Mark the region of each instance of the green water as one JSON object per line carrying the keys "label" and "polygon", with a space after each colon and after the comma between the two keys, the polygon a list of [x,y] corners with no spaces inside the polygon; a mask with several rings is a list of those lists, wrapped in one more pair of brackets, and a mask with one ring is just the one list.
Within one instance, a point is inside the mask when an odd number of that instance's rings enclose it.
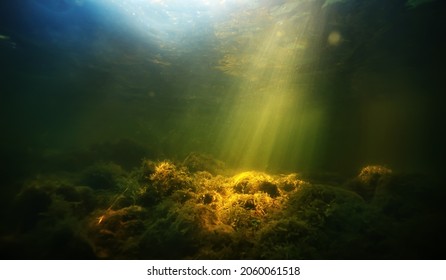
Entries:
{"label": "green water", "polygon": [[371,165],[384,166],[400,174],[415,174],[440,182],[445,165],[443,147],[445,74],[444,13],[443,1],[363,0],[326,1],[322,0],[240,1],[215,2],[211,6],[197,0],[188,5],[170,1],[149,1],[147,6],[131,1],[117,3],[103,0],[77,1],[29,1],[21,5],[13,2],[0,5],[0,28],[1,94],[0,98],[1,136],[0,140],[3,204],[6,210],[11,199],[33,179],[48,175],[77,177],[96,163],[113,162],[129,172],[140,167],[144,158],[154,161],[168,160],[181,164],[192,152],[223,163],[226,175],[252,170],[274,174],[299,173],[310,179],[341,182],[357,175],[363,167]]}
{"label": "green water", "polygon": [[[436,151],[440,142],[435,138],[441,88],[440,80],[442,49],[434,2],[410,8],[401,1],[386,3],[379,1],[336,1],[332,4],[321,1],[281,1],[273,3],[259,1],[197,22],[182,34],[171,26],[154,35],[147,35],[126,20],[122,14],[122,27],[106,19],[91,19],[95,24],[83,25],[75,20],[63,22],[68,30],[66,36],[51,23],[42,27],[49,35],[37,35],[38,25],[30,36],[7,25],[2,29],[18,47],[2,46],[4,77],[2,109],[4,126],[3,147],[23,150],[24,146],[38,153],[62,153],[68,149],[82,149],[98,143],[132,139],[161,156],[181,158],[194,151],[210,154],[236,168],[271,170],[303,170],[352,173],[365,164],[375,163],[410,171],[426,171],[436,167],[440,160]],[[171,32],[171,38],[163,41],[162,32]],[[86,3],[77,12],[80,16],[89,7]]]}

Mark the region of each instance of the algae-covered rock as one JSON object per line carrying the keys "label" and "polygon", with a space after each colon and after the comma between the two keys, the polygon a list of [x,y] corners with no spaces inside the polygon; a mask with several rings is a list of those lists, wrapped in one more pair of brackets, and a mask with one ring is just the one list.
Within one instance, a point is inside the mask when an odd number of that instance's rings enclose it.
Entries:
{"label": "algae-covered rock", "polygon": [[[242,172],[231,176],[203,171],[192,172],[182,165],[167,161],[157,162],[145,159],[140,168],[128,172],[113,164],[98,164],[87,168],[82,178],[90,180],[89,186],[79,186],[72,176],[41,177],[31,182],[18,194],[14,203],[14,228],[18,229],[19,237],[10,241],[18,248],[33,247],[22,255],[44,258],[68,256],[70,251],[77,257],[108,259],[333,259],[389,258],[414,257],[420,254],[406,248],[409,243],[419,251],[427,251],[424,255],[434,256],[438,249],[429,241],[429,236],[439,236],[436,221],[445,220],[434,211],[426,211],[433,195],[426,195],[426,183],[423,179],[392,174],[389,169],[379,166],[370,166],[363,168],[358,176],[347,182],[346,186],[316,183],[301,180],[297,173],[274,175],[256,171]],[[11,255],[12,249],[2,244],[2,238],[0,245]],[[67,243],[66,249],[59,249],[60,243]],[[426,221],[432,223],[429,227],[425,226]]]}
{"label": "algae-covered rock", "polygon": [[172,194],[175,190],[193,188],[192,179],[185,169],[180,167],[175,166],[174,164],[168,161],[164,161],[157,164],[153,173],[149,177],[151,184],[159,193],[164,195],[168,195]]}
{"label": "algae-covered rock", "polygon": [[266,193],[272,197],[276,197],[280,195],[279,189],[275,183],[273,178],[267,174],[259,172],[249,171],[251,172],[244,172],[237,175],[233,177],[234,184],[233,188],[235,192],[243,194],[253,194],[260,191]]}
{"label": "algae-covered rock", "polygon": [[308,184],[301,187],[291,196],[285,206],[285,214],[295,215],[312,226],[324,226],[325,222],[334,215],[337,215],[343,208],[352,206],[353,205],[363,205],[364,201],[360,196],[355,193],[342,188],[324,185],[314,185]]}
{"label": "algae-covered rock", "polygon": [[369,201],[371,200],[375,193],[376,188],[381,184],[385,184],[385,181],[389,179],[392,174],[392,170],[380,165],[376,165],[374,166],[367,166],[361,169],[361,170],[357,177],[352,180],[349,184],[349,188],[361,195],[365,199]]}
{"label": "algae-covered rock", "polygon": [[62,186],[58,188],[55,192],[56,194],[60,195],[62,199],[68,202],[72,203],[76,205],[76,210],[78,214],[86,214],[94,210],[97,205],[97,198],[94,190],[87,186],[70,186]]}
{"label": "algae-covered rock", "polygon": [[147,228],[141,238],[141,242],[139,246],[142,247],[141,256],[145,258],[165,258],[169,259],[176,258],[189,258],[196,254],[201,247],[207,245],[211,236],[215,242],[221,234],[219,231],[220,225],[216,213],[210,208],[204,205],[197,204],[191,201],[181,204],[176,203],[170,200],[166,200],[158,205],[154,210],[158,218],[148,221]]}
{"label": "algae-covered rock", "polygon": [[295,191],[299,186],[305,184],[305,181],[299,179],[299,177],[297,173],[292,173],[290,174],[282,175],[278,177],[275,181],[277,185],[282,192],[287,193]]}
{"label": "algae-covered rock", "polygon": [[131,206],[115,210],[109,209],[97,211],[90,216],[88,220],[88,233],[89,238],[94,245],[96,255],[100,258],[110,259],[125,258],[125,259],[134,258],[139,254],[137,246],[139,241],[139,237],[145,230],[145,226],[144,221],[148,213],[143,207],[137,206]]}
{"label": "algae-covered rock", "polygon": [[214,175],[220,174],[224,172],[225,168],[225,164],[221,161],[215,159],[208,155],[200,154],[201,153],[191,152],[185,159],[183,163],[188,169],[191,172],[205,171],[209,172]]}
{"label": "algae-covered rock", "polygon": [[325,185],[304,184],[298,188],[283,205],[282,211],[277,213],[274,220],[272,220],[259,231],[259,248],[271,247],[269,251],[260,250],[261,258],[303,258],[307,259],[322,258],[347,258],[363,256],[364,252],[356,249],[361,242],[372,244],[367,234],[375,217],[373,213],[363,199],[355,193],[342,188]]}
{"label": "algae-covered rock", "polygon": [[292,217],[278,219],[271,222],[261,229],[259,233],[257,242],[258,246],[255,253],[257,258],[266,259],[303,259],[312,257],[317,250],[314,248],[314,244],[309,243],[311,237],[315,230],[310,227],[307,223],[295,217],[291,216]]}
{"label": "algae-covered rock", "polygon": [[125,173],[123,169],[118,165],[114,163],[110,162],[99,162],[87,168],[82,174],[80,183],[84,185],[88,186],[94,189],[114,189],[119,187],[119,180]]}

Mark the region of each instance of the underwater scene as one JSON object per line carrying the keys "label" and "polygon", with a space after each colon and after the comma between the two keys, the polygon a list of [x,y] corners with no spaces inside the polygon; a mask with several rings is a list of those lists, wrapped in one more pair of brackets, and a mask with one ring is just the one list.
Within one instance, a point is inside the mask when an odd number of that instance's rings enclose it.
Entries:
{"label": "underwater scene", "polygon": [[25,0],[0,2],[0,259],[443,259],[446,251],[445,233],[446,223],[445,149],[446,105],[446,2],[436,0]]}

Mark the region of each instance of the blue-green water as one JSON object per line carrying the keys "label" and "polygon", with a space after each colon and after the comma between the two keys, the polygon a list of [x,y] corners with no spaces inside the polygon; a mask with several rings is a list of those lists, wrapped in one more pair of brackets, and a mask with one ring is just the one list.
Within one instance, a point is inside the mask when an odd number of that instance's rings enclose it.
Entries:
{"label": "blue-green water", "polygon": [[[369,201],[370,189],[357,190],[346,181],[358,175],[363,167],[372,166],[391,169],[395,173],[424,179],[408,179],[407,185],[415,184],[426,199],[420,209],[429,213],[438,211],[422,208],[441,190],[434,186],[441,184],[444,159],[443,144],[445,75],[444,6],[443,1],[365,0],[311,0],[199,1],[25,0],[21,1],[3,1],[0,5],[0,111],[1,123],[0,155],[2,207],[4,213],[16,212],[15,200],[22,201],[29,188],[38,190],[37,195],[54,197],[54,185],[98,187],[110,183],[109,200],[126,185],[156,185],[155,181],[117,184],[111,179],[87,180],[89,172],[96,167],[108,174],[117,174],[131,181],[135,172],[141,172],[141,160],[159,161],[168,160],[187,167],[191,173],[201,170],[186,160],[196,155],[213,175],[229,176],[251,170],[273,174],[297,173],[311,183],[321,183],[354,190]],[[99,203],[78,220],[84,223],[107,205]],[[2,244],[10,244],[8,237],[14,230],[9,221],[3,224]],[[46,212],[52,200],[24,211]],[[290,255],[312,258],[337,256],[299,253]],[[193,257],[192,250],[186,252],[166,257]],[[397,254],[370,254],[374,257],[402,257]],[[27,258],[47,257],[32,253]],[[39,223],[36,216],[26,223]],[[244,257],[260,257],[252,252]],[[206,195],[196,189],[195,195]]]}

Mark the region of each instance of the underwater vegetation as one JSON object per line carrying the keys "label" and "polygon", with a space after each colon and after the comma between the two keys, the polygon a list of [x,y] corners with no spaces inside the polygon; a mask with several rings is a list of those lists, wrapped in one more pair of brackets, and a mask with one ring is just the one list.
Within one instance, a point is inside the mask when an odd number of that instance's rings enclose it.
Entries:
{"label": "underwater vegetation", "polygon": [[[446,189],[444,185],[444,107],[446,48],[444,37],[445,0],[302,0],[258,1],[127,1],[30,0],[26,1],[0,1],[0,59],[3,69],[0,90],[0,258],[9,259],[443,259],[446,248],[444,237]],[[202,4],[186,9],[186,2]]]}
{"label": "underwater vegetation", "polygon": [[209,156],[193,153],[182,162],[143,160],[140,166],[127,171],[115,162],[98,161],[79,173],[59,173],[41,174],[24,182],[21,190],[13,199],[0,236],[1,258],[34,259],[400,259],[441,258],[444,246],[440,239],[444,217],[436,186],[421,176],[398,174],[386,167],[377,165],[363,167],[356,176],[340,184],[313,182],[311,178],[296,173],[286,174],[271,174],[255,171],[236,172],[224,169],[223,163]]}

